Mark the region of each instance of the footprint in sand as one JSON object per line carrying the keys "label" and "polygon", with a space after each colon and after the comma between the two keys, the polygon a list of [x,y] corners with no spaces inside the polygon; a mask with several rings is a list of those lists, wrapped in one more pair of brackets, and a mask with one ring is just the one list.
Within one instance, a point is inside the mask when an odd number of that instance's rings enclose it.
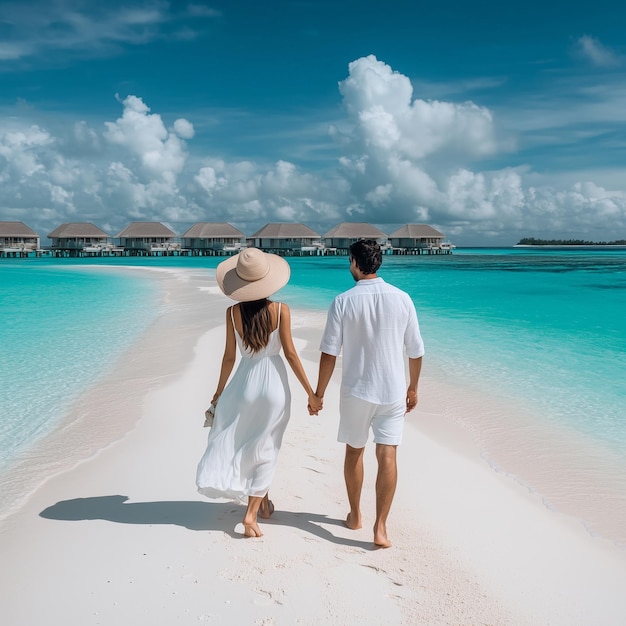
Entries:
{"label": "footprint in sand", "polygon": [[258,596],[256,600],[255,598],[254,604],[262,606],[268,606],[273,604],[282,605],[283,603],[282,598],[284,595],[284,591],[280,589],[274,592],[272,591],[261,589],[256,589],[255,592]]}

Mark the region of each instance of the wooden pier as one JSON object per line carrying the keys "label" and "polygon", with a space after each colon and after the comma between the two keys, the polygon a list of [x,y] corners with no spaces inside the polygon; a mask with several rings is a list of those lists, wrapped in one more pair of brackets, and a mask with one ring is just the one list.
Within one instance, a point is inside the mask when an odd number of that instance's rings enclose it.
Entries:
{"label": "wooden pier", "polygon": [[[91,258],[138,257],[225,257],[237,254],[240,250],[208,249],[187,249],[183,248],[148,250],[115,248],[91,249],[52,249],[48,248],[33,250],[17,248],[0,248],[0,258],[38,258],[42,257],[59,258]],[[274,249],[264,249],[264,251],[286,257],[346,256],[350,253],[347,248],[285,249],[278,248]],[[388,255],[414,256],[419,255],[447,255],[452,254],[454,248],[438,247],[421,247],[416,248],[383,248],[383,254]]]}

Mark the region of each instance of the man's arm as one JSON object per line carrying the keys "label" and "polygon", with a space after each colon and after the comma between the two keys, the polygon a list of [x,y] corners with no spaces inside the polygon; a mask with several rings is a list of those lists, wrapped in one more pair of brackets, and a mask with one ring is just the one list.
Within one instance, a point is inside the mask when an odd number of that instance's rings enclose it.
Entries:
{"label": "man's arm", "polygon": [[336,357],[321,351],[320,359],[317,389],[315,394],[318,398],[323,399],[326,389],[334,370],[336,362]]}
{"label": "man's arm", "polygon": [[422,363],[422,357],[417,358],[409,358],[409,384],[406,397],[406,406],[407,412],[412,411],[416,406],[418,402],[418,384]]}

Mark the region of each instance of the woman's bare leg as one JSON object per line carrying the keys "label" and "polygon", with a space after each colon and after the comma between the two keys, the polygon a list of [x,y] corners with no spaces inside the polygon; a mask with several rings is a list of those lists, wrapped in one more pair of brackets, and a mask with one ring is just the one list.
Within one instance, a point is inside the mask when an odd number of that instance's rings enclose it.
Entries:
{"label": "woman's bare leg", "polygon": [[263,498],[261,497],[248,496],[248,502],[247,509],[243,519],[244,531],[244,535],[248,537],[261,537],[263,535],[257,523],[257,515]]}
{"label": "woman's bare leg", "polygon": [[269,491],[262,500],[259,511],[259,516],[263,519],[269,519],[274,511],[274,506],[273,502],[269,498]]}

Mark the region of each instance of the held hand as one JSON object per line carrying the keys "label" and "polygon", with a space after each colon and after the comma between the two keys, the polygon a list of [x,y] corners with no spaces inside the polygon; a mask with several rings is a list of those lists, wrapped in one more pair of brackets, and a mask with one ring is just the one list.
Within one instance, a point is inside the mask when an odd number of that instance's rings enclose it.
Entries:
{"label": "held hand", "polygon": [[418,396],[416,391],[409,389],[406,396],[406,411],[407,413],[413,410],[417,406],[418,400]]}
{"label": "held hand", "polygon": [[323,409],[323,398],[320,398],[314,394],[310,394],[308,401],[308,410],[310,415],[318,415],[319,411]]}

